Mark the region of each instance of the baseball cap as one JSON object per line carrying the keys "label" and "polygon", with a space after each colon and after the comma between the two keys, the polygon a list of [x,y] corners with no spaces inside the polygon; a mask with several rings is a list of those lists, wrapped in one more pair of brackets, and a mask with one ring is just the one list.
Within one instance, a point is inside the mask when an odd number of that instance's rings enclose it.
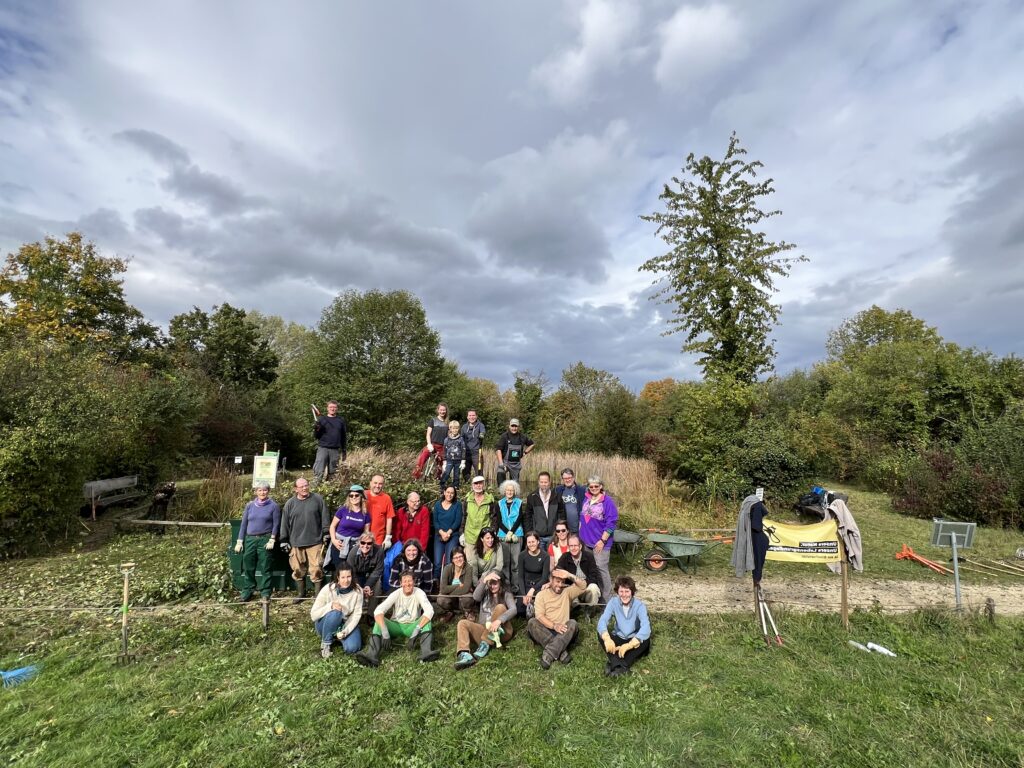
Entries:
{"label": "baseball cap", "polygon": [[474,483],[481,482],[485,482],[485,478],[481,475],[476,475],[478,476],[473,477],[471,482]]}
{"label": "baseball cap", "polygon": [[519,419],[515,418],[514,418],[509,421],[509,426],[514,426],[518,427],[521,426]]}

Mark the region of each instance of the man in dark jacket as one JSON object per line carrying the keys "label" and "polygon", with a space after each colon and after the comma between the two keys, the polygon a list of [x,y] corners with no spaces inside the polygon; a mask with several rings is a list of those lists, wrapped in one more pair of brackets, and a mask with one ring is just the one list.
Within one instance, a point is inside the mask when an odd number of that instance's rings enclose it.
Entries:
{"label": "man in dark jacket", "polygon": [[521,432],[521,425],[519,419],[514,418],[510,420],[508,429],[500,438],[496,447],[496,456],[498,463],[497,477],[499,485],[507,479],[514,480],[518,482],[524,457],[534,448],[534,441]]}
{"label": "man in dark jacket", "polygon": [[535,530],[540,537],[542,549],[546,549],[553,535],[555,526],[557,522],[566,520],[564,504],[560,495],[553,492],[551,476],[547,471],[541,471],[538,476],[538,489],[527,496],[524,519],[525,525],[525,530]]}
{"label": "man in dark jacket", "polygon": [[596,562],[592,553],[584,549],[578,535],[574,534],[569,536],[568,543],[568,551],[560,557],[556,564],[555,571],[561,569],[576,577],[586,581],[586,589],[579,599],[581,603],[596,604],[600,602],[601,592],[601,577]]}
{"label": "man in dark jacket", "polygon": [[343,462],[347,459],[347,426],[345,421],[338,413],[338,403],[333,400],[328,402],[326,415],[319,415],[314,425],[314,436],[317,440],[317,450],[313,470],[315,482],[319,482],[321,477],[325,480],[335,473],[339,459]]}
{"label": "man in dark jacket", "polygon": [[382,583],[384,552],[376,543],[372,533],[363,533],[359,539],[358,546],[350,550],[347,560],[348,565],[352,567],[356,583],[362,588],[364,596],[364,604],[370,605],[372,600],[379,597],[383,592]]}
{"label": "man in dark jacket", "polygon": [[573,469],[566,467],[561,473],[562,483],[554,489],[554,493],[562,499],[564,514],[570,533],[579,533],[580,511],[584,502],[587,488],[576,483],[575,475]]}

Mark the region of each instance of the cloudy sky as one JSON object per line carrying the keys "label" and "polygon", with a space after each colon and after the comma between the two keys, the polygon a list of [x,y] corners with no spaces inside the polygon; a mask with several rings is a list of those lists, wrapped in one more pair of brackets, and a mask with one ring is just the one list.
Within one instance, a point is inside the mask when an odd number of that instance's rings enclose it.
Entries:
{"label": "cloudy sky", "polygon": [[409,289],[421,298],[448,354],[469,373],[508,384],[515,369],[543,370],[554,382],[574,360],[611,371],[632,387],[666,376],[694,379],[700,372],[679,351],[680,337],[662,337],[665,310],[649,300],[651,276],[636,269],[663,246],[639,215],[658,210],[661,185],[679,171],[688,152],[721,158],[732,130],[777,184],[770,235],[795,243],[809,259],[780,284],[777,369],[784,372],[822,358],[828,330],[870,304],[911,310],[951,340],[1004,354],[1024,352],[1024,9],[1021,2],[907,1],[663,2],[305,2],[58,3],[6,0],[0,6],[0,247],[4,253],[47,235],[82,230],[104,253],[132,258],[126,281],[127,296],[156,323],[189,309],[227,302],[311,325],[336,294],[347,289]]}

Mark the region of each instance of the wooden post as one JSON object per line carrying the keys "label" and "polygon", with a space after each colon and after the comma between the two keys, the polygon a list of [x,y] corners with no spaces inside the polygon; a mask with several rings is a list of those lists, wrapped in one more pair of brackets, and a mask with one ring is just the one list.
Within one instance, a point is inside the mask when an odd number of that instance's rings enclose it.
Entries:
{"label": "wooden post", "polygon": [[269,629],[270,611],[270,599],[265,597],[262,600],[262,628],[265,632]]}
{"label": "wooden post", "polygon": [[844,629],[849,631],[850,627],[849,621],[848,602],[848,587],[849,579],[848,566],[845,547],[841,538],[839,538],[839,549],[841,556],[841,618]]}
{"label": "wooden post", "polygon": [[128,647],[129,628],[128,624],[129,602],[129,577],[136,564],[130,562],[121,565],[121,569],[123,576],[123,594],[122,613],[121,642],[122,646],[121,653],[118,657],[118,662],[124,664],[134,661],[134,655],[128,653]]}

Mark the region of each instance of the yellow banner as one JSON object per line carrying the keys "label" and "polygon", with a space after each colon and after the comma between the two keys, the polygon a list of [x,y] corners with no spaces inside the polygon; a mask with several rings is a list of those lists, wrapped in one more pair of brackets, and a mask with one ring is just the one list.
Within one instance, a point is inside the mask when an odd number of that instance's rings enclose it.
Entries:
{"label": "yellow banner", "polygon": [[809,525],[803,525],[779,523],[766,518],[763,521],[763,528],[769,539],[769,544],[766,559],[777,561],[819,563],[840,562],[841,560],[836,520],[832,519]]}

